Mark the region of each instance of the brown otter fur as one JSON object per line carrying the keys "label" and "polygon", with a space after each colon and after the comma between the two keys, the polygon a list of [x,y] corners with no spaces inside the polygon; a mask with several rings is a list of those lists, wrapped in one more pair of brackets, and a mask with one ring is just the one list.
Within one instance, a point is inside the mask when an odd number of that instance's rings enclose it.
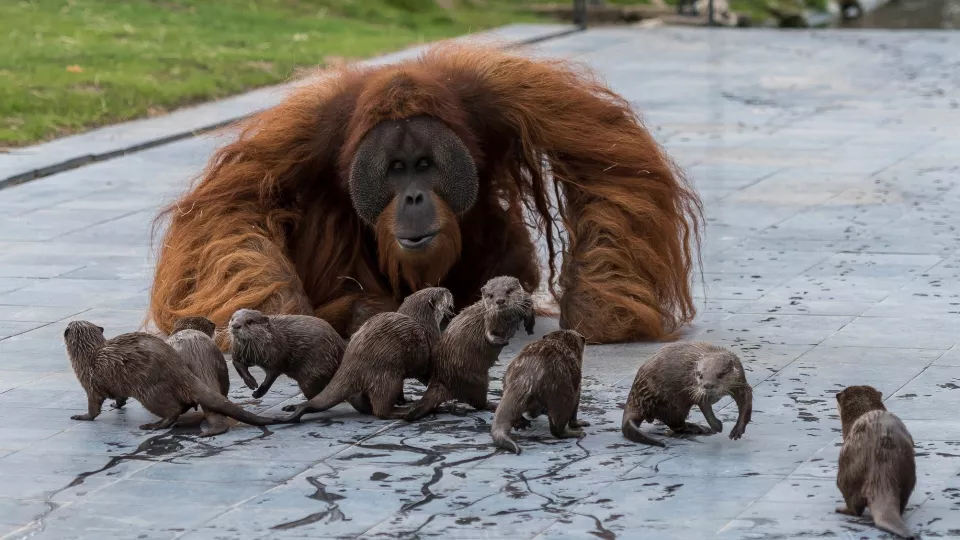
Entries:
{"label": "brown otter fur", "polygon": [[[230,336],[233,365],[247,386],[254,390],[253,397],[260,398],[267,392],[280,375],[284,374],[296,381],[305,398],[309,400],[319,394],[329,383],[338,369],[345,349],[345,342],[329,323],[317,317],[306,315],[267,315],[257,310],[241,309],[233,314],[228,325]],[[249,372],[250,366],[260,366],[267,375],[258,388],[255,378]]]}
{"label": "brown otter fur", "polygon": [[887,411],[883,403],[881,393],[871,386],[850,386],[836,394],[844,441],[840,451],[837,484],[846,504],[837,508],[836,512],[859,517],[868,506],[877,528],[905,538],[915,538],[901,517],[916,483],[916,472],[914,442],[907,428],[897,416]]}
{"label": "brown otter fur", "polygon": [[[203,317],[184,317],[175,322],[172,333],[166,340],[180,355],[181,359],[206,387],[217,392],[226,398],[228,394],[230,385],[228,368],[223,354],[214,341],[216,327],[213,322]],[[226,416],[204,407],[203,415],[194,420],[204,421],[207,425],[201,432],[201,436],[212,436],[224,433],[229,429],[229,422]],[[198,423],[188,421],[185,414],[178,419],[176,426],[182,427]]]}
{"label": "brown otter fur", "polygon": [[495,445],[520,455],[520,447],[510,436],[511,428],[526,428],[530,423],[523,415],[524,411],[533,419],[545,413],[549,419],[551,433],[557,438],[584,437],[582,429],[569,429],[589,426],[588,422],[577,420],[581,387],[582,356],[585,344],[585,337],[574,330],[559,330],[546,334],[543,338],[525,346],[507,368],[503,380],[503,394],[492,423],[491,432]]}
{"label": "brown otter fur", "polygon": [[157,336],[141,332],[125,333],[106,340],[103,328],[87,321],[73,321],[68,324],[64,334],[64,341],[71,364],[88,398],[88,414],[71,416],[75,420],[93,421],[101,412],[102,404],[105,399],[117,396],[129,396],[140,402],[147,410],[162,418],[156,423],[140,425],[141,429],[155,430],[171,427],[180,415],[197,406],[219,413],[252,425],[264,426],[281,422],[256,415],[232,403],[202,382],[188,367],[174,348]]}
{"label": "brown otter fur", "polygon": [[[703,342],[679,342],[666,345],[657,351],[652,358],[639,368],[628,396],[622,419],[622,434],[633,442],[664,447],[663,443],[640,431],[640,423],[660,420],[674,432],[698,435],[709,435],[722,432],[722,424],[714,415],[712,405],[726,395],[733,397],[738,407],[738,420],[728,436],[735,440],[742,436],[752,416],[752,388],[747,381],[741,362],[735,354],[721,347]],[[685,422],[693,405],[699,407],[710,427]]]}
{"label": "brown otter fur", "polygon": [[452,311],[454,304],[452,294],[445,288],[433,287],[421,290],[407,297],[396,312],[387,312],[374,315],[364,323],[352,337],[346,348],[341,366],[330,383],[319,395],[297,406],[288,421],[298,421],[304,414],[325,411],[348,399],[358,411],[385,419],[399,417],[404,413],[393,410],[402,394],[404,379],[415,378],[426,384],[429,373],[430,360],[440,336],[440,323]]}
{"label": "brown otter fur", "polygon": [[478,410],[483,409],[495,410],[496,405],[488,402],[489,371],[496,362],[503,347],[507,345],[522,322],[528,334],[533,334],[535,314],[531,295],[523,289],[517,277],[501,276],[490,280],[481,288],[481,299],[463,310],[451,320],[441,337],[431,363],[429,384],[423,396],[404,417],[406,421],[414,421],[428,414],[444,401],[455,399],[466,403]]}

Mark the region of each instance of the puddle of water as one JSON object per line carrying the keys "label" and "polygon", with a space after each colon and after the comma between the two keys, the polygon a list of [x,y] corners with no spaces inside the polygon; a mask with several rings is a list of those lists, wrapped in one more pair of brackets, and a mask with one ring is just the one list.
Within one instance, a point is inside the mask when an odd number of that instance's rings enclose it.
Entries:
{"label": "puddle of water", "polygon": [[838,22],[834,26],[842,28],[874,28],[897,29],[960,29],[960,0],[893,0],[871,12],[867,13],[855,20]]}

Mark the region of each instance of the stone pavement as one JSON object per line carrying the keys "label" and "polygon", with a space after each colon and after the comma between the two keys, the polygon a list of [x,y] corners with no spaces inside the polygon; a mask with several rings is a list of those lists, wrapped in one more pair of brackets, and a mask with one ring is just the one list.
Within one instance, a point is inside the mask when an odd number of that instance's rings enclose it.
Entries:
{"label": "stone pavement", "polygon": [[[832,394],[848,384],[871,384],[883,392],[888,408],[905,421],[917,443],[918,484],[906,514],[908,524],[928,537],[960,539],[960,421],[950,409],[960,405],[960,300],[957,205],[960,200],[960,34],[931,32],[597,29],[540,43],[536,52],[586,60],[641,109],[656,135],[687,170],[703,195],[708,217],[700,314],[683,339],[702,339],[730,347],[742,357],[755,393],[753,422],[739,442],[726,438],[737,412],[727,399],[717,404],[726,434],[668,441],[667,449],[629,444],[619,432],[622,405],[636,369],[659,344],[628,344],[587,347],[582,417],[593,422],[580,442],[552,439],[542,418],[519,436],[523,455],[504,455],[490,446],[489,413],[454,411],[411,425],[370,419],[341,407],[298,426],[279,426],[269,435],[246,425],[206,441],[189,432],[146,433],[135,427],[152,417],[135,403],[86,423],[69,420],[86,406],[84,395],[69,368],[60,337],[68,319],[92,319],[107,328],[108,335],[136,329],[144,314],[151,271],[149,224],[158,206],[180,192],[219,141],[210,137],[184,140],[0,191],[0,538],[69,539],[455,538],[719,538],[884,537],[865,520],[833,514],[841,499],[834,483],[841,430]],[[296,388],[284,378],[259,402],[233,373],[231,398],[261,413],[298,400]],[[500,357],[503,365],[531,338],[521,334]],[[539,319],[536,337],[556,327],[556,320]]]}

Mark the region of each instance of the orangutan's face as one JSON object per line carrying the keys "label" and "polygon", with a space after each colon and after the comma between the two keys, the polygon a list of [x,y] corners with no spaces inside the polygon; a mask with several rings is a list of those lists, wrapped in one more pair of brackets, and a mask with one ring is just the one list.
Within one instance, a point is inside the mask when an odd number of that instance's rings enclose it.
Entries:
{"label": "orangutan's face", "polygon": [[354,208],[363,220],[378,229],[378,238],[394,240],[401,249],[399,254],[414,252],[428,253],[438,238],[455,233],[444,229],[459,228],[456,220],[476,204],[478,189],[478,176],[475,164],[462,140],[440,121],[425,115],[406,119],[381,122],[368,133],[360,144],[350,169],[349,188]]}

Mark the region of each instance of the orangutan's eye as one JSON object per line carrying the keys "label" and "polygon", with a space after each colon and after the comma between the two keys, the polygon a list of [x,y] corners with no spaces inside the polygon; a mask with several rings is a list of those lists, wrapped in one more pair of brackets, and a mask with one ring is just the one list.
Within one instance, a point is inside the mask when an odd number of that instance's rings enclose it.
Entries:
{"label": "orangutan's eye", "polygon": [[392,169],[397,172],[403,171],[405,169],[405,165],[402,161],[398,160],[396,160],[391,163],[391,169]]}
{"label": "orangutan's eye", "polygon": [[421,158],[417,161],[416,166],[417,170],[424,170],[430,167],[430,163],[428,159],[424,157],[425,158]]}

